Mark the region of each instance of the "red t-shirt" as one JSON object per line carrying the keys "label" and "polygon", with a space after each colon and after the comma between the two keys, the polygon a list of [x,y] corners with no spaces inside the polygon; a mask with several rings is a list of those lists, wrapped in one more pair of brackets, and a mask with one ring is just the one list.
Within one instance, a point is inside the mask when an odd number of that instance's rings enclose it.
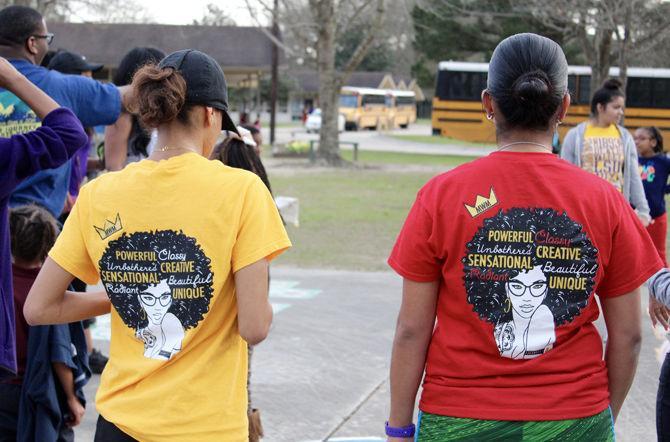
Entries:
{"label": "red t-shirt", "polygon": [[600,313],[593,293],[603,298],[619,296],[634,290],[664,265],[653,251],[653,244],[632,209],[611,184],[548,153],[497,152],[432,179],[420,191],[387,262],[403,277],[420,282],[440,280],[436,327],[429,346],[420,409],[425,412],[454,417],[497,420],[559,420],[596,415],[609,406],[608,380],[601,339],[593,323]]}

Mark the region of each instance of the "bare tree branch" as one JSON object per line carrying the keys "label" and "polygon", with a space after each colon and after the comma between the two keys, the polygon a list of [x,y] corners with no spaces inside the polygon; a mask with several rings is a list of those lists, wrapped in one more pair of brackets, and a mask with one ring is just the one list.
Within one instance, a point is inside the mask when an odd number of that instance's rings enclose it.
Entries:
{"label": "bare tree branch", "polygon": [[367,53],[382,26],[384,14],[384,0],[377,0],[377,5],[375,14],[375,18],[364,39],[359,44],[342,70],[342,74],[340,77],[340,83],[343,84],[353,71],[361,62]]}

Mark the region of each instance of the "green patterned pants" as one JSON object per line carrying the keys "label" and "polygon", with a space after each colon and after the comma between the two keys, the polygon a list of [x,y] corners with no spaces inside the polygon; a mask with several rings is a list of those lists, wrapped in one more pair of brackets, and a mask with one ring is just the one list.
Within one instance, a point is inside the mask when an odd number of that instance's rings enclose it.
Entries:
{"label": "green patterned pants", "polygon": [[521,442],[570,441],[609,442],[615,440],[613,424],[611,413],[609,408],[599,414],[589,417],[577,419],[554,421],[503,421],[457,418],[424,413],[420,414],[417,437],[416,442],[443,442],[458,441],[467,442],[500,441]]}

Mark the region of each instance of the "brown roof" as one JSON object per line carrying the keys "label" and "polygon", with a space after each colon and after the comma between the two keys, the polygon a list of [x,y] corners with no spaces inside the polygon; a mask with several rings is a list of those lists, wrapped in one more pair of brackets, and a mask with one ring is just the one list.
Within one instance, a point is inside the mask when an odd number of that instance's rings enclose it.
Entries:
{"label": "brown roof", "polygon": [[[167,53],[182,49],[193,48],[209,54],[219,62],[224,70],[231,68],[270,71],[272,43],[260,28],[251,27],[224,26],[220,27],[191,25],[187,26],[148,24],[57,23],[48,23],[49,31],[55,33],[55,39],[51,49],[63,49],[80,53],[92,62],[102,63],[107,67],[116,67],[124,55],[135,46],[153,46]],[[284,60],[282,51],[280,51],[280,65]]]}

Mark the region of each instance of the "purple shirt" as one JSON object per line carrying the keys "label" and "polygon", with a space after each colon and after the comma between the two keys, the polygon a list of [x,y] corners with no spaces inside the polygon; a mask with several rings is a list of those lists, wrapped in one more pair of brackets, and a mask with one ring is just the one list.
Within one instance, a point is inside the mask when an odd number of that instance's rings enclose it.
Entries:
{"label": "purple shirt", "polygon": [[49,113],[42,122],[42,126],[34,131],[5,138],[0,138],[0,378],[16,373],[17,368],[16,357],[16,343],[11,264],[11,254],[8,215],[8,200],[12,192],[21,181],[41,170],[58,167],[64,163],[78,150],[87,145],[88,138],[79,121],[69,109],[59,108]]}
{"label": "purple shirt", "polygon": [[78,196],[81,184],[87,174],[87,168],[89,153],[93,143],[92,135],[89,135],[89,144],[75,153],[72,158],[72,165],[68,191],[68,193],[74,197]]}

